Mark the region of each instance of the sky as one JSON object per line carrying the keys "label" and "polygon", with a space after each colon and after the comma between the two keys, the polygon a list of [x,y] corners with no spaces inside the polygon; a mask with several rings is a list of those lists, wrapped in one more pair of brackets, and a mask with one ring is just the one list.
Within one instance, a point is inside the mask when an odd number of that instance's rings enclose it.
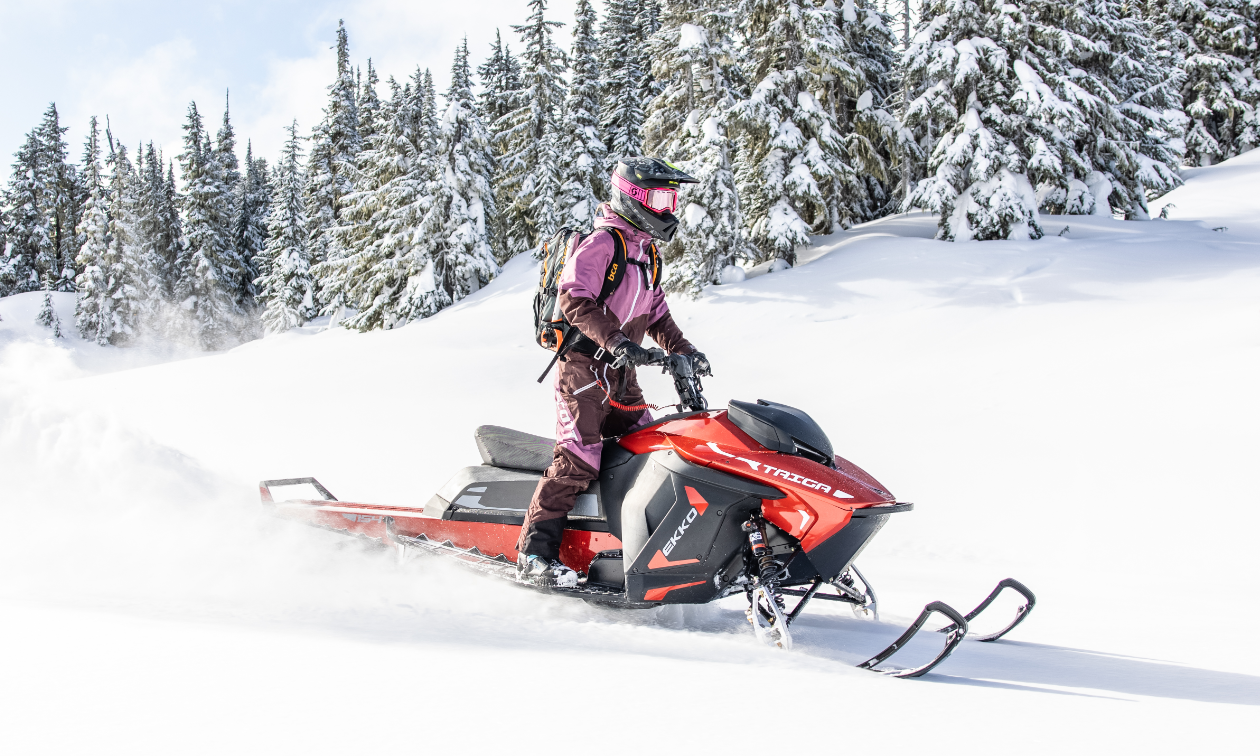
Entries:
{"label": "sky", "polygon": [[[335,70],[335,34],[339,18],[346,20],[352,62],[365,68],[369,56],[381,76],[380,94],[388,93],[384,83],[390,74],[402,81],[419,67],[431,68],[439,91],[445,91],[456,45],[467,34],[473,67],[486,59],[497,26],[515,52],[522,48],[510,25],[523,23],[529,13],[526,0],[343,0],[233,0],[190,3],[149,0],[0,0],[0,68],[8,73],[0,89],[0,180],[7,181],[14,153],[53,101],[57,106],[74,161],[80,159],[90,117],[109,118],[113,136],[129,146],[153,140],[170,158],[182,151],[182,128],[190,101],[195,101],[206,122],[217,130],[228,90],[241,158],[247,141],[252,141],[256,155],[274,159],[283,143],[283,128],[296,118],[303,134],[319,120]],[[556,42],[567,50],[576,0],[550,0],[547,18],[567,24],[556,33]]]}

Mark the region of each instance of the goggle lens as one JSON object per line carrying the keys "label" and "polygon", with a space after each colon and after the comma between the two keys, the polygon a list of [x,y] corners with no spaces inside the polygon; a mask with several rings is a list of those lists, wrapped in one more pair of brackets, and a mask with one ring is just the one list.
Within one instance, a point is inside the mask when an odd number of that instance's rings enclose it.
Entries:
{"label": "goggle lens", "polygon": [[655,189],[648,190],[645,205],[650,209],[656,212],[675,212],[677,205],[677,191],[673,189]]}

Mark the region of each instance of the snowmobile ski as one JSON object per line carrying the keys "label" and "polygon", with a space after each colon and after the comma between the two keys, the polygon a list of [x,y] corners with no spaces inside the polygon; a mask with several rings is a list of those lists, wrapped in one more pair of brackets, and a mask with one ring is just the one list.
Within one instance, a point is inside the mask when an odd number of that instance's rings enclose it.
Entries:
{"label": "snowmobile ski", "polygon": [[[999,639],[1008,633],[1025,620],[1036,604],[1036,598],[1032,591],[1014,578],[1008,578],[1001,581],[986,599],[964,617],[966,622],[970,622],[987,609],[1004,589],[1010,588],[1024,597],[1025,601],[1016,611],[1015,616],[1011,622],[1002,629],[996,632],[973,638],[980,642],[991,642]],[[951,632],[956,625],[950,625],[936,631],[942,633]]]}

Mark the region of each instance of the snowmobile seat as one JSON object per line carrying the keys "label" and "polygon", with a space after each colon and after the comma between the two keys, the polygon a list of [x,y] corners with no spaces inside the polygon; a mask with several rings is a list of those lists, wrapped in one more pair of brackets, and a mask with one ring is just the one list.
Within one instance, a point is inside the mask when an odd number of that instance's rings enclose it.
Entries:
{"label": "snowmobile seat", "polygon": [[493,425],[484,425],[477,428],[474,434],[478,449],[485,464],[501,468],[542,472],[550,466],[554,454],[555,444],[553,440],[543,437]]}
{"label": "snowmobile seat", "polygon": [[[487,465],[463,467],[425,504],[424,516],[439,519],[521,525],[542,473]],[[599,483],[595,481],[578,499],[568,518],[568,527],[572,529],[604,532],[608,530],[606,516],[600,502]]]}

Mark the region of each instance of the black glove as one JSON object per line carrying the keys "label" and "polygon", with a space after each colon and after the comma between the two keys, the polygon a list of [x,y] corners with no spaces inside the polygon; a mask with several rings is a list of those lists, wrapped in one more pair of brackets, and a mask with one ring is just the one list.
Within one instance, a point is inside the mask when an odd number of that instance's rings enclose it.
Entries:
{"label": "black glove", "polygon": [[702,377],[712,377],[711,366],[707,358],[702,352],[694,351],[688,355],[691,360],[694,374]]}
{"label": "black glove", "polygon": [[660,350],[648,350],[628,339],[611,350],[615,358],[612,367],[619,368],[627,366],[634,367],[640,366],[659,359],[659,355],[652,353]]}

